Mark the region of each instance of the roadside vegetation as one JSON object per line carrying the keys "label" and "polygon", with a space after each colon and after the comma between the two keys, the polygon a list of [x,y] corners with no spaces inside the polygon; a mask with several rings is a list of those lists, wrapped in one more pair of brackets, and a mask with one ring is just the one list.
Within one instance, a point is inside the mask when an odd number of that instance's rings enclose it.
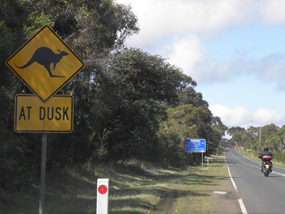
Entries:
{"label": "roadside vegetation", "polygon": [[[145,162],[131,161],[110,166],[104,165],[95,166],[90,163],[70,169],[61,170],[60,172],[47,174],[46,201],[46,213],[49,214],[84,214],[96,212],[96,186],[97,178],[110,178],[109,212],[114,214],[125,213],[135,214],[144,213],[153,213],[157,214],[168,213],[188,213],[191,204],[191,213],[224,213],[235,213],[235,207],[231,184],[229,180],[226,167],[223,158],[219,158],[213,157],[212,162],[208,165],[186,168],[166,167]],[[29,214],[38,213],[38,206],[39,186],[35,184],[18,191],[10,191],[3,189],[0,190],[0,213],[19,214]],[[224,195],[215,194],[213,191],[224,191],[231,195],[230,199]]]}
{"label": "roadside vegetation", "polygon": [[[138,48],[125,46],[126,39],[139,33],[138,18],[133,12],[130,5],[119,4],[114,0],[0,0],[0,133],[0,211],[11,213],[33,213],[38,204],[39,183],[42,134],[20,134],[14,132],[14,108],[16,95],[33,93],[5,66],[5,61],[44,25],[49,25],[57,34],[85,63],[85,68],[63,88],[58,93],[74,96],[74,131],[70,134],[47,134],[47,187],[46,191],[47,211],[51,213],[89,213],[95,210],[95,186],[97,177],[110,177],[112,186],[111,203],[111,213],[136,213],[159,212],[159,208],[171,204],[171,208],[186,207],[188,199],[195,205],[204,204],[203,209],[216,204],[204,201],[204,197],[212,198],[212,193],[204,193],[204,186],[196,189],[194,180],[201,179],[206,181],[200,184],[208,187],[217,182],[225,179],[225,175],[214,174],[225,170],[224,166],[220,165],[202,168],[196,167],[190,172],[184,170],[190,165],[195,166],[201,162],[201,154],[186,153],[184,147],[186,138],[205,139],[207,147],[204,158],[221,151],[223,147],[243,147],[258,153],[267,145],[279,162],[284,162],[284,137],[285,127],[279,128],[273,124],[262,127],[261,143],[258,138],[259,128],[250,127],[247,131],[240,127],[227,128],[218,117],[214,117],[201,93],[195,90],[196,81],[183,73],[183,69],[171,64],[159,55],[152,55]],[[227,130],[233,138],[229,140],[222,138]],[[165,203],[167,195],[173,195],[174,201]],[[188,185],[174,187],[181,181]]]}
{"label": "roadside vegetation", "polygon": [[70,134],[48,134],[47,141],[47,173],[57,172],[67,168],[71,169],[78,165],[82,166],[90,162],[96,165],[103,164],[112,165],[134,159],[175,167],[184,167],[188,164],[201,163],[201,155],[194,154],[187,155],[184,150],[185,138],[197,138],[206,139],[207,144],[206,157],[214,151],[227,128],[221,121],[219,117],[214,117],[210,111],[201,93],[195,91],[196,82],[191,77],[184,74],[182,69],[170,64],[159,55],[152,55],[137,48],[126,48],[124,45],[125,39],[139,33],[138,18],[132,11],[131,6],[117,3],[111,0],[77,0],[71,1],[55,0],[2,0],[0,4],[0,75],[0,188],[7,190],[13,190],[32,183],[39,178],[41,154],[41,142],[42,134],[19,134],[14,132],[14,115],[15,95],[32,93],[5,65],[5,61],[35,33],[45,25],[49,25],[62,39],[85,63],[85,68],[58,93],[74,96],[74,131]]}
{"label": "roadside vegetation", "polygon": [[[222,139],[219,144],[231,148],[235,147],[236,148],[245,155],[258,159],[259,154],[264,151],[264,147],[268,147],[270,152],[274,154],[274,161],[278,164],[285,164],[285,124],[281,128],[273,124],[269,124],[271,125],[267,125],[260,127],[255,127],[251,126],[247,129],[240,127],[232,127],[227,130],[227,133],[232,137],[230,140]],[[251,152],[247,152],[247,150],[252,150]],[[258,161],[260,160],[255,160]]]}
{"label": "roadside vegetation", "polygon": [[[215,152],[222,137],[228,128],[222,123],[219,117],[214,117],[201,93],[195,91],[196,81],[184,74],[182,69],[170,64],[159,55],[153,55],[134,47],[125,48],[125,39],[139,32],[138,19],[129,5],[119,4],[112,0],[75,0],[71,1],[57,0],[1,0],[0,5],[0,132],[0,213],[37,213],[38,200],[42,134],[14,133],[14,108],[16,95],[33,93],[5,66],[5,61],[44,25],[49,25],[57,34],[85,63],[85,68],[63,88],[58,93],[74,96],[74,131],[70,134],[48,134],[47,140],[46,213],[93,213],[95,209],[96,178],[108,176],[111,180],[111,213],[138,213],[157,212],[164,207],[159,203],[178,207],[177,203],[187,203],[176,199],[187,198],[197,205],[202,204],[194,202],[213,195],[209,192],[204,193],[204,188],[217,183],[225,178],[224,171],[224,166],[197,168],[190,172],[185,170],[189,165],[194,166],[201,162],[201,154],[192,153],[187,154],[184,147],[186,138],[194,138],[205,139],[207,147],[204,157],[208,157]],[[166,203],[160,201],[169,196],[173,198],[172,202]],[[136,163],[148,163],[151,165],[140,164]],[[204,208],[208,206],[206,200]]]}

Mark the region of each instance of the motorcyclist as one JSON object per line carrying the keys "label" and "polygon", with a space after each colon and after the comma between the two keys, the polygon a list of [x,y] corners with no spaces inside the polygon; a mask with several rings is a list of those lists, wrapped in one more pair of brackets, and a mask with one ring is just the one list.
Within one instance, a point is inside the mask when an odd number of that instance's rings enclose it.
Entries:
{"label": "motorcyclist", "polygon": [[[273,154],[268,151],[269,149],[270,148],[266,147],[264,148],[264,152],[261,153],[258,158],[262,159],[261,160],[261,162],[259,163],[261,170],[262,173],[262,163],[265,161],[261,158],[264,156],[271,156],[273,159]],[[269,161],[271,166],[270,169],[271,173],[272,171],[273,165],[271,161]]]}

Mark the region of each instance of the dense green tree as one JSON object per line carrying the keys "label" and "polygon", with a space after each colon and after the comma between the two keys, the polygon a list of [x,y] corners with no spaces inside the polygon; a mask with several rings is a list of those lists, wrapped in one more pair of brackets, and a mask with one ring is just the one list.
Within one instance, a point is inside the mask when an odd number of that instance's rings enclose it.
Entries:
{"label": "dense green tree", "polygon": [[278,134],[280,128],[274,124],[272,123],[269,125],[263,126],[261,129],[261,134],[264,135],[273,135]]}
{"label": "dense green tree", "polygon": [[247,133],[248,132],[257,137],[260,135],[260,127],[255,127],[251,126],[247,129]]}
{"label": "dense green tree", "polygon": [[[156,133],[159,127],[159,122],[166,118],[165,112],[166,108],[164,104],[173,105],[179,101],[178,92],[186,88],[187,85],[196,83],[191,78],[183,74],[181,70],[171,65],[159,56],[154,56],[137,49],[125,49],[111,57],[108,62],[107,71],[102,76],[98,71],[97,81],[99,77],[107,78],[104,80],[100,80],[97,85],[99,94],[109,91],[110,97],[104,96],[105,100],[102,102],[107,104],[110,111],[104,111],[103,115],[105,119],[100,127],[99,134],[104,129],[109,130],[111,134],[108,138],[106,145],[110,159],[121,159],[125,160],[134,157],[141,159],[152,159],[157,157],[157,138]],[[113,80],[107,84],[108,80]],[[112,90],[109,89],[112,85]]]}
{"label": "dense green tree", "polygon": [[29,173],[24,173],[26,168],[30,163],[28,157],[25,157],[25,148],[26,144],[25,139],[15,135],[13,126],[14,104],[14,94],[20,91],[20,86],[23,88],[13,73],[9,70],[5,64],[5,62],[8,58],[20,45],[24,41],[23,36],[23,23],[27,20],[29,12],[18,0],[4,0],[0,2],[0,70],[1,74],[0,83],[0,144],[1,148],[0,157],[0,186],[3,187],[8,188],[11,183],[16,183],[24,178]]}
{"label": "dense green tree", "polygon": [[285,125],[284,125],[279,129],[278,134],[279,136],[284,135],[285,131]]}
{"label": "dense green tree", "polygon": [[[214,125],[214,127],[211,123],[211,121],[221,121],[217,118],[218,117],[214,118],[209,110],[202,107],[203,106],[197,107],[191,104],[186,105],[182,105],[178,107],[166,110],[169,118],[166,122],[162,122],[160,125],[160,129],[158,133],[158,137],[160,144],[164,162],[174,165],[177,164],[184,164],[188,163],[187,156],[185,149],[185,140],[191,138],[196,138],[205,139],[207,143],[206,156],[212,153],[214,148],[217,148],[223,132]],[[190,154],[197,159],[201,156],[198,154]],[[223,127],[224,127],[222,123],[218,123]]]}
{"label": "dense green tree", "polygon": [[186,88],[189,84],[196,85],[192,78],[183,74],[182,70],[168,63],[161,57],[157,55],[153,56],[146,53],[139,49],[129,49],[115,55],[112,59],[111,58],[109,71],[115,73],[122,79],[123,79],[123,83],[127,84],[130,91],[133,100],[144,100],[151,103],[155,102],[172,104],[173,103],[178,102],[178,92]]}
{"label": "dense green tree", "polygon": [[226,138],[222,138],[219,142],[219,146],[226,147],[224,148],[228,147],[226,148],[231,148],[236,146],[235,141],[234,142],[233,138],[228,139]]}
{"label": "dense green tree", "polygon": [[[228,130],[228,134],[229,132],[232,136],[232,140],[233,139],[239,147],[244,147],[244,149],[252,149],[259,152],[262,151],[265,146],[269,147],[271,151],[276,152],[283,152],[284,150],[284,138],[283,133],[284,129],[280,128],[274,124],[270,124],[262,127],[256,127],[250,126],[245,132],[245,129],[240,127],[233,127]],[[260,135],[260,129],[261,131],[261,138]]]}
{"label": "dense green tree", "polygon": [[228,129],[227,133],[232,136],[233,134],[239,132],[244,133],[247,131],[245,129],[237,126],[236,127],[232,127]]}
{"label": "dense green tree", "polygon": [[[194,91],[196,90],[192,87],[187,87],[187,88],[179,93],[179,101],[180,99],[179,105],[182,105],[191,104],[197,107],[202,107],[206,109],[207,109],[209,105],[208,105],[207,101],[203,100],[203,97],[201,93]],[[196,86],[196,85],[197,84],[193,85]]]}
{"label": "dense green tree", "polygon": [[5,187],[12,176],[16,181],[23,182],[34,175],[38,175],[41,145],[41,134],[16,134],[13,129],[13,111],[15,94],[32,92],[5,66],[5,60],[23,44],[29,38],[44,25],[50,25],[57,33],[85,63],[85,68],[58,93],[63,94],[70,94],[74,96],[75,102],[75,121],[73,134],[48,134],[47,170],[59,167],[81,163],[91,160],[95,162],[125,161],[135,157],[142,160],[161,161],[174,165],[184,165],[187,161],[184,149],[185,138],[191,137],[207,139],[207,155],[217,146],[227,128],[218,117],[213,117],[207,103],[203,98],[202,94],[195,91],[196,82],[179,68],[166,62],[161,56],[149,54],[139,49],[132,48],[127,49],[123,46],[126,38],[139,32],[137,18],[133,13],[130,6],[123,5],[111,0],[4,0],[0,2],[0,67],[2,75],[0,79],[0,144],[2,149],[0,153],[0,186]]}
{"label": "dense green tree", "polygon": [[[27,167],[30,172],[39,170],[41,134],[14,134],[13,123],[14,96],[19,93],[31,93],[27,87],[5,66],[5,62],[11,54],[23,45],[25,41],[44,25],[50,25],[57,33],[84,61],[86,65],[85,69],[64,88],[59,93],[72,94],[75,99],[75,126],[73,134],[48,134],[48,148],[47,169],[56,166],[60,166],[84,161],[92,156],[92,134],[97,125],[95,119],[105,119],[101,116],[108,104],[97,98],[97,87],[100,81],[96,79],[97,71],[107,70],[104,63],[108,58],[111,52],[122,47],[125,39],[138,31],[137,20],[130,7],[106,0],[98,1],[72,1],[50,0],[46,1],[36,0],[2,0],[0,4],[0,63],[1,68],[0,91],[0,126],[0,142],[2,150],[0,162],[2,166],[0,174],[6,174],[9,179],[9,172],[14,173],[22,167]],[[103,137],[99,131],[95,136]],[[10,143],[11,139],[19,139],[14,141]],[[22,155],[17,155],[20,151]]]}
{"label": "dense green tree", "polygon": [[221,132],[222,136],[224,136],[226,131],[228,130],[228,127],[224,125],[219,117],[215,116],[216,117],[212,117],[211,124],[214,128],[215,127]]}

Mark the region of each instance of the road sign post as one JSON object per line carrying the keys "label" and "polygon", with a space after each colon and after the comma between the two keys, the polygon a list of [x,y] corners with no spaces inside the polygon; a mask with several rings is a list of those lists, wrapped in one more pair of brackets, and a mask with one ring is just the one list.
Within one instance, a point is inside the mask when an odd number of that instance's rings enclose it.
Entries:
{"label": "road sign post", "polygon": [[84,68],[84,64],[81,60],[60,38],[49,26],[44,26],[34,35],[5,62],[11,71],[36,95],[17,95],[15,102],[15,131],[21,133],[44,133],[42,137],[41,181],[40,190],[39,213],[44,214],[45,194],[46,151],[47,145],[47,133],[69,133],[73,131],[74,117],[73,118],[74,104],[73,97],[66,95],[55,95],[62,88],[76,75]]}
{"label": "road sign post", "polygon": [[42,136],[42,145],[41,162],[41,172],[40,193],[39,210],[39,214],[44,214],[45,195],[45,183],[46,165],[46,159],[47,141],[47,133],[44,133]]}
{"label": "road sign post", "polygon": [[203,166],[203,152],[207,151],[206,150],[206,140],[204,139],[186,139],[185,146],[185,151],[188,152],[192,152],[197,153],[201,152],[202,156],[202,168]]}

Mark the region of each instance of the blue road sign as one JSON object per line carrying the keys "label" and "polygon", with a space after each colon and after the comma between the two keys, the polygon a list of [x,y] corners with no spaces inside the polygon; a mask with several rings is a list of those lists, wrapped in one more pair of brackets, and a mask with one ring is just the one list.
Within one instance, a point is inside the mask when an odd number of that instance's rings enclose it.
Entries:
{"label": "blue road sign", "polygon": [[206,150],[206,140],[204,139],[186,139],[185,147],[185,151],[188,152],[205,152]]}

